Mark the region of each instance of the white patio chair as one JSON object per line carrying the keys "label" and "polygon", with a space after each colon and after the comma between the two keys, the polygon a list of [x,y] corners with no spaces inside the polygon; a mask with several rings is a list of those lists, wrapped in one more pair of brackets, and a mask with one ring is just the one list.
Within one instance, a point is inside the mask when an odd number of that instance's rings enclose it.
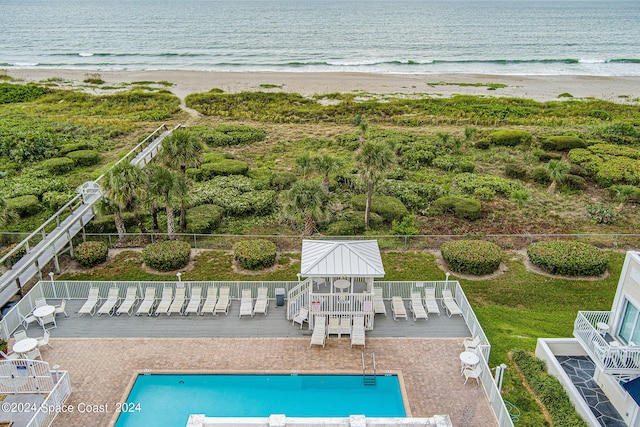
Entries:
{"label": "white patio chair", "polygon": [[107,298],[103,304],[97,312],[98,316],[103,314],[107,314],[111,316],[114,314],[115,308],[119,300],[119,288],[115,287],[111,287],[108,292]]}
{"label": "white patio chair", "polygon": [[183,286],[179,288],[176,288],[174,298],[170,306],[167,311],[167,315],[169,316],[173,313],[177,313],[182,315],[182,311],[185,304],[185,294],[186,290]]}
{"label": "white patio chair", "polygon": [[89,290],[87,299],[83,305],[78,312],[79,316],[82,316],[82,314],[89,314],[93,316],[95,314],[95,310],[97,306],[99,297],[99,287],[93,287],[89,289]]}
{"label": "white patio chair", "polygon": [[327,320],[325,316],[316,316],[314,320],[314,327],[311,338],[310,347],[314,345],[322,345],[323,349],[325,346],[325,342],[327,334],[327,329],[326,324]]}
{"label": "white patio chair", "polygon": [[374,313],[377,314],[382,314],[387,315],[386,309],[383,298],[383,289],[379,287],[375,287],[374,290],[374,297],[373,301],[374,307]]}
{"label": "white patio chair", "polygon": [[153,311],[153,307],[155,304],[155,299],[156,287],[147,287],[145,290],[145,294],[143,299],[136,312],[136,316],[140,316],[142,314],[146,314],[150,316]]}
{"label": "white patio chair", "polygon": [[476,365],[474,368],[470,368],[464,369],[463,374],[465,378],[465,380],[464,384],[466,385],[469,379],[471,378],[476,379],[477,384],[479,387],[479,378],[481,374],[482,370],[482,368],[480,365]]}
{"label": "white patio chair", "polygon": [[50,343],[50,332],[47,330],[45,330],[43,336],[43,337],[38,338],[37,348],[40,349],[41,347],[48,346],[51,348],[53,348]]}
{"label": "white patio chair", "polygon": [[65,310],[66,308],[66,303],[67,301],[63,299],[60,304],[61,305],[55,306],[55,309],[54,314],[56,315],[60,314],[64,314],[65,317],[68,317],[68,315]]}
{"label": "white patio chair", "polygon": [[361,345],[365,348],[365,337],[364,320],[364,316],[355,316],[353,319],[353,326],[351,332],[351,348],[355,345]]}
{"label": "white patio chair", "polygon": [[294,317],[292,321],[292,325],[296,323],[300,323],[300,329],[302,329],[303,325],[304,322],[308,322],[308,315],[309,311],[307,307],[303,306],[304,307],[301,307],[299,311]]}
{"label": "white patio chair", "polygon": [[45,325],[46,325],[53,322],[54,328],[57,328],[57,324],[55,319],[55,315],[53,313],[38,319],[41,326],[45,329]]}
{"label": "white patio chair", "polygon": [[200,306],[202,302],[202,296],[201,298],[202,288],[199,286],[193,286],[191,289],[191,295],[188,304],[185,309],[183,314],[187,315],[190,313],[194,313],[199,314]]}
{"label": "white patio chair", "polygon": [[206,297],[205,301],[200,311],[200,315],[204,315],[205,313],[209,313],[214,314],[215,309],[217,302],[218,290],[216,286],[209,286]]}
{"label": "white patio chair", "polygon": [[256,299],[253,312],[256,314],[260,313],[261,314],[267,315],[268,301],[268,288],[264,287],[259,287],[257,297]]}
{"label": "white patio chair", "polygon": [[36,317],[30,314],[25,317],[24,315],[20,314],[21,320],[22,318],[21,322],[24,328],[27,329],[30,324],[34,322],[37,322],[38,320]]}
{"label": "white patio chair", "polygon": [[34,360],[38,359],[42,360],[42,357],[40,352],[38,348],[37,347],[32,350],[28,352],[24,355],[24,358],[28,360]]}
{"label": "white patio chair", "polygon": [[28,338],[26,331],[16,331],[13,336],[15,342],[18,342]]}
{"label": "white patio chair", "polygon": [[405,306],[403,301],[401,297],[399,296],[395,296],[393,297],[392,298],[392,311],[394,320],[398,320],[398,318],[405,318],[407,321],[408,319]]}
{"label": "white patio chair", "polygon": [[214,315],[217,315],[219,313],[223,313],[228,316],[228,312],[230,304],[230,300],[229,295],[230,291],[229,287],[221,287],[219,291],[219,297],[214,310]]}
{"label": "white patio chair", "polygon": [[479,344],[480,345],[481,344],[481,340],[479,336],[477,336],[473,338],[465,338],[462,343],[465,349],[465,351],[469,351],[476,350]]}
{"label": "white patio chair", "polygon": [[35,301],[35,306],[36,308],[48,305],[48,304],[45,298],[41,297],[42,298],[37,298]]}
{"label": "white patio chair", "polygon": [[440,310],[438,306],[437,300],[435,296],[435,288],[431,287],[425,289],[425,296],[424,300],[426,308],[427,314],[435,314],[440,315]]}
{"label": "white patio chair", "polygon": [[137,287],[133,286],[132,287],[128,287],[126,293],[125,298],[118,308],[116,312],[118,316],[123,313],[127,313],[130,317],[133,312],[134,306],[137,300]]}
{"label": "white patio chair", "polygon": [[428,314],[425,310],[424,306],[422,304],[422,296],[420,292],[412,292],[411,295],[410,308],[412,312],[414,322],[419,319],[424,319],[426,322],[428,319]]}
{"label": "white patio chair", "polygon": [[249,316],[253,317],[253,305],[251,289],[242,289],[241,303],[239,317],[245,316]]}
{"label": "white patio chair", "polygon": [[155,315],[157,316],[161,313],[167,313],[170,307],[173,300],[173,286],[164,286],[162,294],[161,299],[155,311]]}
{"label": "white patio chair", "polygon": [[6,360],[15,360],[20,358],[20,355],[16,353],[12,352],[10,352],[7,354],[3,353],[5,352],[0,351],[0,356]]}

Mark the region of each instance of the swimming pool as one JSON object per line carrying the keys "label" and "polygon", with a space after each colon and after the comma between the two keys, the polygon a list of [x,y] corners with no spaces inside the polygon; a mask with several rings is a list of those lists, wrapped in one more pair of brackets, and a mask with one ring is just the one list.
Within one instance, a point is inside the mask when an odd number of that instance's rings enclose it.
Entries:
{"label": "swimming pool", "polygon": [[272,414],[285,414],[289,417],[342,417],[352,415],[365,415],[369,417],[406,417],[399,381],[397,375],[377,376],[376,386],[364,386],[362,375],[233,375],[211,374],[202,375],[180,374],[147,374],[138,376],[127,399],[128,405],[122,405],[134,411],[120,414],[115,427],[139,427],[153,425],[185,427],[190,414],[205,414],[210,417],[267,417]]}

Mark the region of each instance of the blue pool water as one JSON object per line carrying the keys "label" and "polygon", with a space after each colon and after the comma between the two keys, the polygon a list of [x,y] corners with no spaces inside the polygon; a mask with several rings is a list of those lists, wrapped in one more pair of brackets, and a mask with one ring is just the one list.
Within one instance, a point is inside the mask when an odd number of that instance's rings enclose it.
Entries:
{"label": "blue pool water", "polygon": [[336,417],[354,415],[365,415],[369,417],[406,417],[397,376],[378,376],[376,386],[364,386],[362,376],[356,375],[173,375],[154,374],[150,375],[139,375],[127,399],[128,407],[134,411],[120,414],[115,427],[134,427],[154,425],[184,427],[190,414],[205,414],[211,417],[266,417],[272,414],[285,414],[291,417]]}

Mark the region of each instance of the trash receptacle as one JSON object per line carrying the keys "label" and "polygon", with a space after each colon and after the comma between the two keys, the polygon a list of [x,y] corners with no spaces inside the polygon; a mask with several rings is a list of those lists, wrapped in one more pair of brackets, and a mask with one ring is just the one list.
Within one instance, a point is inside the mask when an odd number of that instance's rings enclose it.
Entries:
{"label": "trash receptacle", "polygon": [[279,306],[284,306],[285,290],[284,288],[275,288],[276,305]]}

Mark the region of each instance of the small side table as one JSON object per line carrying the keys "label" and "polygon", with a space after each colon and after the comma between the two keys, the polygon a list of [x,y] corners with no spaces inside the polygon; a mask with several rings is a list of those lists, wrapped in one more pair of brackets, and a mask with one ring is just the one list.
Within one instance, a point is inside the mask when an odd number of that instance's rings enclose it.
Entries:
{"label": "small side table", "polygon": [[598,322],[596,325],[597,331],[603,338],[609,331],[609,325],[605,323],[601,322]]}

